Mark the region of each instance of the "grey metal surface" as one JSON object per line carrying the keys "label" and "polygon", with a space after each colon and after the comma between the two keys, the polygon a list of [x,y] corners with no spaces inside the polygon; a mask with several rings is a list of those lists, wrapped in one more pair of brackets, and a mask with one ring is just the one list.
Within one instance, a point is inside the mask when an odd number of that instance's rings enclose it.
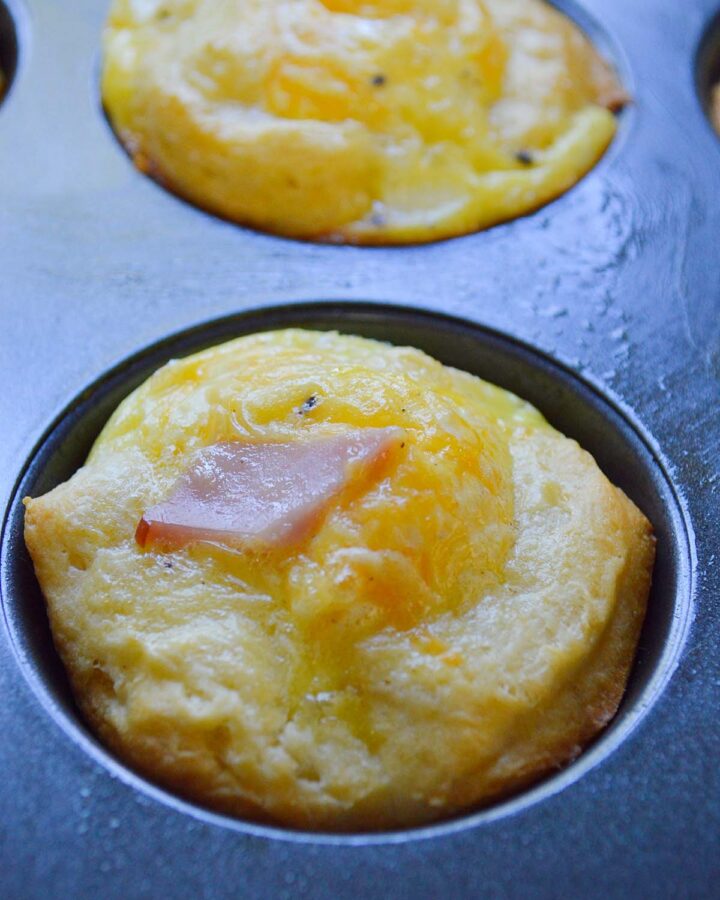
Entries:
{"label": "grey metal surface", "polygon": [[572,192],[533,216],[485,233],[424,247],[378,249],[314,246],[264,236],[214,220],[167,194],[132,169],[99,111],[96,79],[98,44],[104,9],[92,0],[32,0],[24,7],[10,4],[20,24],[21,60],[15,84],[0,112],[0,434],[0,501],[3,509],[35,443],[56,414],[104,370],[150,342],[214,316],[290,299],[373,299],[454,313],[530,342],[599,384],[640,421],[659,447],[685,500],[696,535],[696,616],[680,665],[658,701],[614,752],[561,791],[507,815],[423,839],[352,846],[288,842],[199,819],[125,782],[57,725],[23,675],[5,628],[0,636],[0,892],[10,897],[171,897],[595,896],[712,896],[720,876],[720,778],[717,767],[720,615],[716,558],[720,422],[720,280],[717,247],[720,219],[720,144],[705,120],[696,92],[695,52],[715,9],[715,1],[587,0],[583,4],[620,60],[636,100],[609,155]]}

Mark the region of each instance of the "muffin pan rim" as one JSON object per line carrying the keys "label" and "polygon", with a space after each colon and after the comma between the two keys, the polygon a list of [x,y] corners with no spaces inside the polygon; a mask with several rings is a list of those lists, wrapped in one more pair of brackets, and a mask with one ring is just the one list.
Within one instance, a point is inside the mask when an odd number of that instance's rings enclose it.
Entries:
{"label": "muffin pan rim", "polygon": [[[527,341],[480,322],[405,304],[335,299],[306,301],[295,299],[288,302],[253,306],[180,329],[135,351],[106,370],[81,391],[54,417],[33,446],[13,486],[4,516],[0,541],[0,576],[4,622],[16,662],[38,700],[61,730],[95,761],[125,784],[193,818],[237,832],[294,843],[351,846],[394,844],[447,836],[486,825],[529,808],[568,787],[612,755],[637,728],[663,692],[682,656],[694,617],[696,566],[693,528],[686,502],[656,441],[632,410],[607,388]],[[343,326],[317,325],[318,329],[360,333],[385,317],[399,324],[405,319],[440,324],[444,332],[460,331],[476,343],[478,352],[489,346],[508,358],[551,372],[555,381],[569,385],[574,394],[590,396],[606,422],[615,419],[634,437],[657,473],[652,479],[654,488],[659,477],[667,513],[672,522],[675,545],[670,548],[677,572],[672,621],[653,669],[634,700],[573,762],[510,797],[479,810],[470,810],[437,823],[403,830],[349,834],[295,830],[226,816],[190,802],[137,774],[102,745],[79,717],[75,720],[52,695],[22,639],[15,608],[6,599],[14,593],[9,560],[19,541],[23,553],[22,520],[17,534],[17,515],[22,516],[22,488],[48,464],[44,456],[75,418],[82,419],[96,400],[133,379],[133,388],[164,362],[246,334],[285,327],[314,327],[316,319],[343,319]]]}

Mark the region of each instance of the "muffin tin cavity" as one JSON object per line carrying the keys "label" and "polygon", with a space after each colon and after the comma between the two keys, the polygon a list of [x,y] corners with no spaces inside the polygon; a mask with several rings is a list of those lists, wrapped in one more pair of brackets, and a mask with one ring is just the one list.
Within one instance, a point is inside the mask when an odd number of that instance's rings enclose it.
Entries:
{"label": "muffin tin cavity", "polygon": [[[146,349],[108,372],[87,388],[56,419],[37,444],[17,482],[4,524],[0,568],[5,619],[19,664],[41,703],[60,727],[92,757],[135,788],[179,810],[233,829],[276,837],[356,843],[407,840],[475,826],[522,809],[566,787],[601,762],[632,733],[660,695],[676,665],[687,634],[691,613],[691,538],[684,511],[656,448],[630,416],[597,388],[534,349],[511,338],[472,323],[414,309],[365,303],[308,303],[267,308],[220,319],[170,337]],[[246,333],[292,326],[344,332],[420,348],[445,363],[469,371],[514,392],[536,405],[554,426],[591,452],[608,477],[628,494],[653,523],[658,541],[652,594],[633,672],[618,715],[595,743],[571,765],[516,796],[449,822],[391,834],[336,836],[301,833],[236,820],[203,810],[150,784],[113,757],[88,730],[75,707],[63,669],[52,642],[43,601],[23,539],[23,496],[39,496],[70,477],[84,462],[92,444],[117,404],[164,362]]]}
{"label": "muffin tin cavity", "polygon": [[712,20],[707,28],[698,48],[696,64],[696,84],[701,104],[715,130],[720,134],[720,11]]}
{"label": "muffin tin cavity", "polygon": [[11,87],[17,68],[19,51],[17,34],[13,18],[8,8],[4,3],[0,2],[0,102],[5,99]]}

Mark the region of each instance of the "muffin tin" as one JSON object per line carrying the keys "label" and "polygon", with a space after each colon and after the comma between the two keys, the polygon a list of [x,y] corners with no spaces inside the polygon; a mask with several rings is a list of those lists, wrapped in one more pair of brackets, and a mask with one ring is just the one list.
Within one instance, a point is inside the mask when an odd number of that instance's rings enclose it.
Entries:
{"label": "muffin tin", "polygon": [[[297,897],[482,895],[707,896],[714,890],[719,820],[717,766],[720,620],[715,562],[720,418],[720,325],[716,247],[720,218],[720,146],[702,110],[720,45],[716,1],[640,0],[630,12],[622,0],[561,4],[616,61],[635,100],[608,155],[570,193],[531,216],[476,235],[421,247],[366,249],[303,244],[255,233],[214,219],[178,200],[133,170],[104,120],[98,99],[97,62],[104,8],[91,0],[13,2],[5,4],[14,21],[19,51],[14,84],[0,111],[0,266],[3,300],[0,489],[6,509],[0,575],[7,639],[0,644],[1,764],[0,805],[6,863],[0,882],[6,896],[194,896]],[[650,516],[660,537],[651,608],[627,696],[615,722],[576,763],[530,790],[486,810],[428,828],[385,835],[334,837],[259,827],[207,813],[148,784],[113,759],[84,728],[71,703],[21,537],[21,497],[44,490],[73,472],[117,401],[162,361],[239,333],[291,323],[327,327],[413,344],[533,400],[560,429],[580,440]],[[12,31],[0,5],[0,60],[13,59]]]}
{"label": "muffin tin", "polygon": [[16,71],[18,58],[18,48],[17,37],[14,19],[6,5],[0,2],[0,73],[2,73],[2,86],[0,90],[0,100],[8,94]]}

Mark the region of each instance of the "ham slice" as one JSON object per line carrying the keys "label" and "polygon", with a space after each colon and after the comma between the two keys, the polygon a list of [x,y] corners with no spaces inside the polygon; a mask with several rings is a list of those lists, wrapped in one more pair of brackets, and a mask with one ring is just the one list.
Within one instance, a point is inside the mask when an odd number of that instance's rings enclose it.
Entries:
{"label": "ham slice", "polygon": [[136,541],[142,546],[166,551],[178,549],[197,542],[210,542],[238,549],[258,549],[287,546],[305,539],[318,524],[333,499],[350,487],[361,487],[378,477],[388,456],[403,440],[404,434],[400,428],[365,428],[320,438],[283,443],[222,442],[202,449],[176,483],[169,497],[146,511],[136,529]]}

